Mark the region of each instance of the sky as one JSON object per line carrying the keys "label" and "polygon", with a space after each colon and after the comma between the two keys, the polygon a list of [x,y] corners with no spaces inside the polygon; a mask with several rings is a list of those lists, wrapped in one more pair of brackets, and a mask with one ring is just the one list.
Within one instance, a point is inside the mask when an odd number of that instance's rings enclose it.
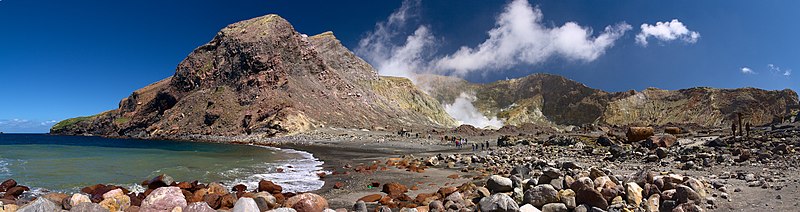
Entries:
{"label": "sky", "polygon": [[679,89],[700,86],[727,88],[754,87],[771,90],[800,88],[794,69],[800,69],[800,25],[793,23],[800,18],[800,1],[680,1],[504,0],[493,1],[477,0],[450,1],[434,0],[375,1],[206,0],[175,1],[0,0],[0,113],[0,132],[46,132],[56,122],[71,117],[91,115],[118,107],[118,102],[137,89],[172,75],[178,63],[195,48],[211,40],[218,30],[231,23],[268,14],[278,14],[288,20],[299,32],[311,35],[331,30],[349,48],[368,61],[383,75],[410,76],[416,73],[430,73],[456,76],[480,83],[525,76],[534,73],[549,73],[561,75],[592,87],[609,91],[641,90],[646,88]]}

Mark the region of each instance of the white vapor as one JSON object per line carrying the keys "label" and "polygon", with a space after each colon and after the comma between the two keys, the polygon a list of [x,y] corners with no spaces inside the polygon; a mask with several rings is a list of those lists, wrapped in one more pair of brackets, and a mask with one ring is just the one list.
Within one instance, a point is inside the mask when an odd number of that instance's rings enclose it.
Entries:
{"label": "white vapor", "polygon": [[460,124],[468,124],[480,128],[490,128],[497,129],[503,127],[503,122],[495,117],[488,118],[478,111],[476,107],[471,103],[475,100],[475,96],[465,93],[461,93],[458,98],[456,98],[453,104],[445,104],[444,106],[445,110],[449,115],[458,120]]}
{"label": "white vapor", "polygon": [[684,24],[677,19],[673,19],[672,21],[668,22],[658,22],[654,25],[646,24],[646,23],[641,25],[641,32],[636,35],[636,43],[646,47],[648,43],[647,39],[650,37],[663,41],[671,41],[679,39],[687,43],[696,43],[700,37],[699,33],[694,31],[690,31]]}
{"label": "white vapor", "polygon": [[748,67],[742,67],[741,69],[741,73],[746,74],[755,74],[757,73],[750,68]]}
{"label": "white vapor", "polygon": [[376,24],[375,29],[360,40],[355,52],[376,68],[381,75],[405,77],[412,79],[413,73],[422,69],[426,65],[424,61],[425,57],[432,52],[424,50],[430,50],[435,42],[435,38],[426,26],[420,26],[410,35],[406,37],[404,44],[400,45],[395,45],[393,41],[402,35],[397,33],[407,27],[407,22],[412,18],[418,15],[421,2],[418,0],[405,0],[400,7],[389,16],[385,22],[380,22]]}
{"label": "white vapor", "polygon": [[633,28],[624,22],[611,26],[607,26],[602,33],[596,37],[592,37],[593,31],[589,28],[583,27],[574,22],[567,22],[563,26],[552,28],[543,23],[543,15],[541,10],[530,5],[527,0],[516,0],[507,5],[503,13],[497,18],[496,27],[488,32],[489,38],[475,48],[463,47],[456,52],[432,62],[432,66],[439,72],[449,73],[461,76],[474,71],[484,71],[508,68],[520,64],[539,64],[554,56],[560,56],[569,60],[586,61],[593,61],[603,54],[627,31]]}

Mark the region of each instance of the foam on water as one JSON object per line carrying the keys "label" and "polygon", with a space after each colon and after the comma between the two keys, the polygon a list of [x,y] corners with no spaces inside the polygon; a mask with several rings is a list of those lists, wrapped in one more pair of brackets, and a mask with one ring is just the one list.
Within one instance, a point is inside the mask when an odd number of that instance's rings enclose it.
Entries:
{"label": "foam on water", "polygon": [[[269,167],[269,173],[255,174],[244,179],[238,179],[228,185],[244,184],[249,188],[257,188],[259,181],[263,179],[271,181],[281,186],[285,192],[304,192],[316,190],[322,188],[324,183],[316,173],[322,172],[322,166],[324,162],[317,159],[312,154],[308,152],[289,149],[283,149],[272,147],[263,147],[290,154],[300,155],[300,158],[263,164]],[[277,172],[278,168],[283,169],[283,172]],[[331,174],[327,172],[325,174]]]}
{"label": "foam on water", "polygon": [[11,173],[9,169],[8,168],[9,163],[7,159],[1,158],[0,159],[0,179],[4,179],[10,177],[11,175]]}

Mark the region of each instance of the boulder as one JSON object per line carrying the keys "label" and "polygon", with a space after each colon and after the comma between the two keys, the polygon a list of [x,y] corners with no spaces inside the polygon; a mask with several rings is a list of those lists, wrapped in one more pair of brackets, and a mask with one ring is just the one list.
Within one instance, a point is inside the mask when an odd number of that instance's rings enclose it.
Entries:
{"label": "boulder", "polygon": [[157,176],[143,184],[148,186],[146,187],[149,189],[156,189],[161,187],[165,187],[170,185],[174,182],[173,178],[167,175],[164,174]]}
{"label": "boulder", "polygon": [[39,198],[34,201],[20,207],[17,211],[20,212],[44,212],[59,211],[62,209],[57,204],[52,201],[51,201],[46,198]]}
{"label": "boulder", "polygon": [[285,207],[292,208],[299,212],[318,212],[323,210],[328,207],[328,203],[326,199],[316,194],[308,193],[297,195],[290,198],[284,203]]}
{"label": "boulder", "polygon": [[358,201],[369,202],[376,202],[382,198],[383,196],[380,194],[372,194],[370,195],[369,195],[359,198]]}
{"label": "boulder", "polygon": [[654,135],[654,129],[651,127],[630,127],[627,132],[626,135],[628,142],[636,142],[647,139],[649,137]]}
{"label": "boulder", "polygon": [[273,196],[269,196],[273,198],[270,200],[266,198],[262,197],[258,197],[254,198],[254,200],[260,211],[266,211],[277,206],[276,200]]}
{"label": "boulder", "polygon": [[549,203],[543,206],[542,207],[542,212],[567,212],[569,211],[565,204],[561,203]]}
{"label": "boulder", "polygon": [[73,205],[71,211],[84,212],[109,212],[109,210],[96,203],[88,202],[81,202],[81,203]]}
{"label": "boulder", "polygon": [[645,212],[658,212],[659,210],[660,204],[660,195],[658,194],[653,194],[646,200],[644,206],[643,204],[643,208]]}
{"label": "boulder", "polygon": [[431,201],[428,206],[430,211],[436,211],[441,212],[445,211],[445,208],[442,202],[438,200],[433,200],[435,201]]}
{"label": "boulder", "polygon": [[225,208],[231,208],[234,206],[238,199],[236,195],[237,194],[230,193],[225,195],[220,198],[220,207]]}
{"label": "boulder", "polygon": [[559,202],[558,195],[558,191],[554,189],[551,185],[547,184],[543,184],[527,190],[524,194],[523,199],[523,203],[528,203],[536,207],[541,207],[549,203],[554,203]]}
{"label": "boulder", "polygon": [[641,203],[643,199],[643,190],[637,183],[633,182],[630,182],[625,184],[625,189],[626,199],[628,203],[634,206],[639,206]]}
{"label": "boulder", "polygon": [[687,186],[683,185],[678,185],[676,189],[675,188],[675,193],[674,200],[676,200],[678,204],[686,203],[690,201],[699,202],[702,200],[701,196],[693,189]]}
{"label": "boulder", "polygon": [[367,212],[368,210],[366,205],[364,201],[358,200],[353,206],[353,212]]}
{"label": "boulder", "polygon": [[272,194],[282,193],[282,187],[270,181],[265,180],[261,180],[258,185],[258,187],[257,191],[261,192],[262,191],[268,192]]}
{"label": "boulder", "polygon": [[479,202],[479,206],[482,212],[515,212],[520,210],[518,205],[512,198],[505,194],[501,193],[497,193],[489,197],[482,198]]}
{"label": "boulder", "polygon": [[9,205],[4,205],[3,207],[5,211],[6,212],[16,212],[19,208],[20,207],[14,204],[7,204]]}
{"label": "boulder", "polygon": [[121,195],[125,195],[122,190],[123,189],[118,188],[109,191],[102,194],[103,199],[109,198],[112,197]]}
{"label": "boulder", "polygon": [[71,196],[70,199],[69,204],[70,202],[70,206],[75,206],[81,203],[87,202],[91,202],[90,198],[86,195],[77,193]]}
{"label": "boulder", "polygon": [[291,208],[281,207],[283,208],[278,208],[270,210],[269,212],[297,212],[297,211]]}
{"label": "boulder", "polygon": [[569,209],[573,209],[578,206],[577,205],[576,200],[575,198],[576,194],[572,189],[564,189],[566,190],[561,190],[558,192],[558,196],[560,200],[560,202],[565,204],[565,206]]}
{"label": "boulder", "polygon": [[145,212],[166,211],[170,211],[176,207],[180,207],[182,208],[187,206],[186,200],[179,187],[159,187],[152,192],[145,198],[141,204],[140,211]]}
{"label": "boulder", "polygon": [[488,189],[494,193],[501,192],[508,192],[513,191],[513,183],[511,179],[507,178],[497,175],[493,175],[487,180],[486,185],[487,189]]}
{"label": "boulder", "polygon": [[207,192],[209,194],[218,194],[219,196],[223,196],[228,194],[229,193],[225,187],[218,183],[212,183],[208,185]]}
{"label": "boulder", "polygon": [[[131,206],[131,201],[130,197],[124,194],[123,194],[120,189],[120,192],[113,193],[114,196],[109,196],[99,203],[100,206],[109,210],[110,211],[123,211],[129,207]],[[106,194],[111,193],[110,191]]]}
{"label": "boulder", "polygon": [[15,180],[11,179],[8,179],[0,183],[0,192],[5,192],[9,189],[13,187],[17,186],[17,182]]}
{"label": "boulder", "polygon": [[461,196],[460,192],[455,192],[447,196],[444,200],[444,207],[448,210],[460,210],[464,208],[465,208],[465,202],[462,195]]}
{"label": "boulder", "polygon": [[522,212],[541,212],[540,210],[533,206],[529,204],[524,204],[526,205],[521,206],[519,211]]}
{"label": "boulder", "polygon": [[21,195],[26,191],[27,191],[31,190],[27,187],[23,186],[16,186],[10,188],[4,193],[3,198],[8,199],[15,199]]}
{"label": "boulder", "polygon": [[401,196],[408,191],[408,188],[404,185],[395,182],[391,182],[383,185],[382,192],[386,193],[389,197],[396,198]]}
{"label": "boulder", "polygon": [[203,198],[203,202],[205,202],[212,208],[217,209],[221,207],[221,201],[220,203],[221,196],[218,194],[206,194]]}
{"label": "boulder", "polygon": [[254,199],[245,197],[243,198],[239,198],[235,204],[233,208],[232,212],[260,212],[260,210]]}
{"label": "boulder", "polygon": [[216,210],[215,210],[208,205],[207,203],[203,202],[196,202],[194,203],[188,204],[186,208],[182,211],[187,212],[216,212]]}
{"label": "boulder", "polygon": [[61,207],[64,200],[69,198],[69,195],[62,193],[52,192],[44,195],[40,198],[45,198],[51,201],[52,201]]}
{"label": "boulder", "polygon": [[575,190],[576,196],[575,198],[578,205],[583,204],[587,204],[587,205],[604,209],[608,207],[608,203],[607,201],[600,192],[594,189],[590,188],[583,188],[581,189]]}
{"label": "boulder", "polygon": [[675,136],[668,134],[665,135],[651,136],[647,139],[645,145],[654,148],[660,147],[667,148],[671,147],[677,143],[677,139]]}

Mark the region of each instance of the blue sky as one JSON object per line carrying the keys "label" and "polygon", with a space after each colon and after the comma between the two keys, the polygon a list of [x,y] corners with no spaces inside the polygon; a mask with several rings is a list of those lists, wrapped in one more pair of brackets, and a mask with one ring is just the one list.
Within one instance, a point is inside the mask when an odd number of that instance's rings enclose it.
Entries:
{"label": "blue sky", "polygon": [[[313,34],[331,30],[349,48],[366,58],[385,74],[416,72],[455,74],[474,82],[486,82],[544,72],[562,75],[596,88],[612,91],[639,90],[649,87],[672,89],[705,86],[728,88],[753,87],[768,89],[799,89],[797,76],[786,72],[800,68],[800,41],[800,25],[793,23],[800,18],[800,1],[555,1],[490,1],[476,0],[454,1],[427,0],[415,1],[302,1],[243,0],[215,1],[211,0],[171,1],[1,0],[0,5],[0,91],[0,132],[45,132],[54,121],[72,117],[90,115],[116,108],[119,101],[138,88],[172,75],[177,64],[196,47],[209,41],[217,31],[230,23],[272,13],[278,14],[291,22],[300,33]],[[398,17],[403,12],[403,22],[390,21],[389,16]],[[636,40],[640,34],[646,38],[647,46]],[[369,50],[376,45],[386,47],[381,51]],[[420,43],[406,42],[416,37]],[[657,26],[657,21],[670,24]],[[371,38],[373,42],[359,42]]]}

